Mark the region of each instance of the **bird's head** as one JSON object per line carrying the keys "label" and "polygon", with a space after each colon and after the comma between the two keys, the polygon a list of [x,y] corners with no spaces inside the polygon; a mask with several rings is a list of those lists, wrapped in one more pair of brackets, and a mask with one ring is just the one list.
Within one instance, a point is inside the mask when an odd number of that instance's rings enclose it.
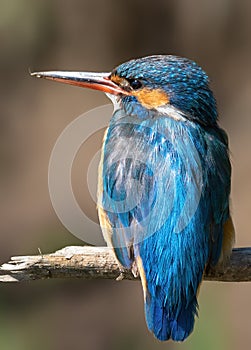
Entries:
{"label": "bird's head", "polygon": [[131,113],[135,113],[142,117],[145,115],[151,115],[151,110],[155,116],[155,112],[169,116],[179,120],[190,120],[205,125],[212,125],[216,123],[217,115],[216,103],[212,92],[209,87],[209,82],[207,74],[194,62],[188,59],[169,55],[155,55],[131,60],[120,65],[109,73],[62,72],[58,71],[31,73],[35,76],[66,83],[82,87],[86,87],[102,91],[108,94],[110,98],[114,95],[117,101],[121,102],[122,106]]}

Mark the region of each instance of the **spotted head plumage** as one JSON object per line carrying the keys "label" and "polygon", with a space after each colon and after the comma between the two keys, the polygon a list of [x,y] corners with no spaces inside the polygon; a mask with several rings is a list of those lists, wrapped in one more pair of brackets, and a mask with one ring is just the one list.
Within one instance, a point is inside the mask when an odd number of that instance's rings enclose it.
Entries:
{"label": "spotted head plumage", "polygon": [[215,99],[209,85],[209,80],[207,74],[194,62],[186,58],[168,55],[157,55],[131,60],[122,64],[113,70],[110,79],[127,91],[128,95],[124,96],[122,100],[125,104],[139,103],[144,107],[150,109],[155,109],[159,107],[168,106],[174,107],[189,119],[205,125],[215,125],[217,118],[217,112]]}

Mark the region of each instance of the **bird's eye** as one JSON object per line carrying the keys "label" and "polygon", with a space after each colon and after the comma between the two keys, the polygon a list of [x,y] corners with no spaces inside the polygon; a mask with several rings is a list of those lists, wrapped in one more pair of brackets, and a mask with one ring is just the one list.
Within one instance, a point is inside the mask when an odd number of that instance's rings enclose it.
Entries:
{"label": "bird's eye", "polygon": [[142,84],[139,80],[135,79],[128,79],[128,81],[130,85],[133,90],[136,90],[142,87]]}

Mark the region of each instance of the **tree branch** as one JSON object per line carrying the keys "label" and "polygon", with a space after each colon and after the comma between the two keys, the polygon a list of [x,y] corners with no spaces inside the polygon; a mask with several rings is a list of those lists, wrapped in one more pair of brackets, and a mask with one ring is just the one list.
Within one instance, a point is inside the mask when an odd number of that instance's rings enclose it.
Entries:
{"label": "tree branch", "polygon": [[[110,248],[103,247],[77,246],[66,247],[51,254],[41,255],[12,257],[10,262],[3,264],[0,268],[0,282],[19,282],[23,281],[53,278],[72,278],[95,279],[99,278],[114,279],[121,280],[119,279],[135,280],[130,270],[125,269],[118,265],[113,252]],[[234,249],[229,261],[224,267],[220,266],[207,272],[204,277],[205,280],[216,281],[234,282],[251,281],[251,248],[238,248]]]}

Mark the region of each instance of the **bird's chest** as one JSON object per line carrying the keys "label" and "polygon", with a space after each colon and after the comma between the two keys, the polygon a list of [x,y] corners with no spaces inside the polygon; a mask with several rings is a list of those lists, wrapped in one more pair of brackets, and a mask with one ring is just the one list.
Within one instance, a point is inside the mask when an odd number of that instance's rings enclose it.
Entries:
{"label": "bird's chest", "polygon": [[[160,118],[149,120],[141,121],[134,119],[124,122],[118,122],[111,125],[108,129],[102,150],[102,174],[103,178],[112,173],[117,177],[130,173],[132,177],[136,177],[137,169],[141,168],[141,173],[152,173],[156,176],[159,174],[165,175],[166,171],[174,170],[181,173],[184,167],[189,168],[189,167],[198,168],[206,154],[206,148],[204,140],[195,128],[189,126],[183,123],[178,123],[168,118]],[[127,179],[123,178],[124,182]]]}
{"label": "bird's chest", "polygon": [[103,147],[101,162],[99,173],[100,181],[99,196],[106,211],[130,212],[139,206],[144,208],[146,214],[156,203],[157,198],[171,197],[170,194],[177,196],[177,190],[180,197],[184,197],[188,189],[192,196],[201,190],[202,184],[201,150],[197,150],[195,139],[187,126],[180,123],[176,123],[166,118],[138,122],[134,120],[120,123],[115,123],[110,126],[107,132]]}

